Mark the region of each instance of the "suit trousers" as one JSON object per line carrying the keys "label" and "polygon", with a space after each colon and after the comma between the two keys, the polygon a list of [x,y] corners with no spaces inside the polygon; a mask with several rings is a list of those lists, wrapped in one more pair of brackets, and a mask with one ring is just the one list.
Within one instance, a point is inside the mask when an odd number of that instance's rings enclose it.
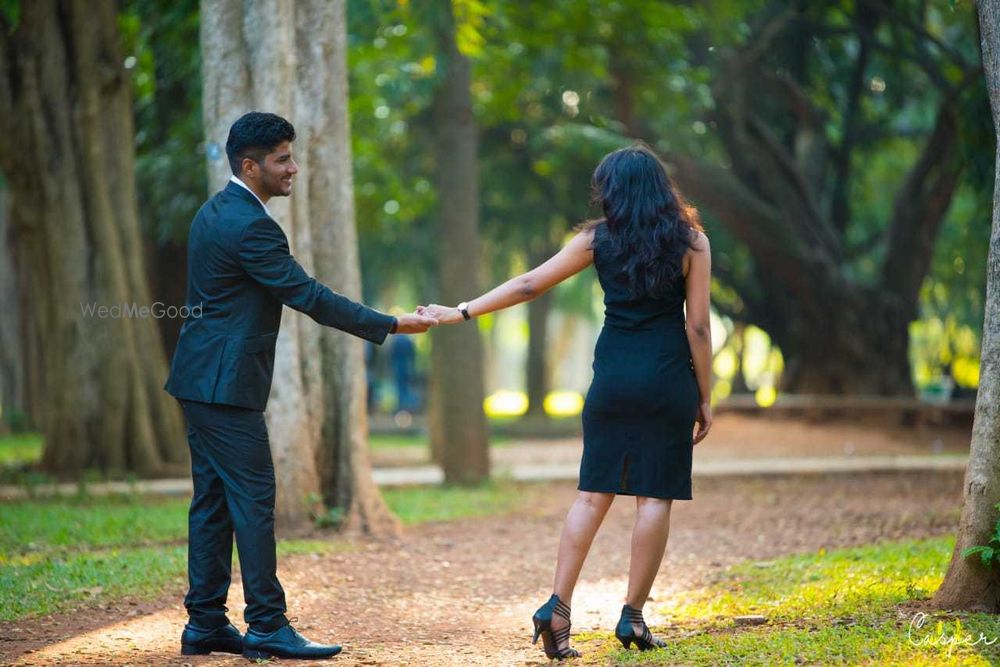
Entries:
{"label": "suit trousers", "polygon": [[212,628],[228,623],[225,604],[231,579],[233,536],[236,540],[246,603],[244,619],[255,630],[270,631],[287,623],[285,595],[276,575],[276,548],[274,532],[275,478],[266,425],[263,412],[239,407],[180,400],[185,417],[192,464],[193,496],[189,512],[188,574],[189,589],[184,602],[192,623],[203,628]]}

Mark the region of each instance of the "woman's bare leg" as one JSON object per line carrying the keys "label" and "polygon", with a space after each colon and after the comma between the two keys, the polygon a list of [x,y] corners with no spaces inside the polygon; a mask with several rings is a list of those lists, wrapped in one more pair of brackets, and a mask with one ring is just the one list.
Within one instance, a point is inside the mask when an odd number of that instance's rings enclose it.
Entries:
{"label": "woman's bare leg", "polygon": [[642,609],[652,587],[664,554],[669,532],[669,523],[672,500],[644,497],[636,497],[637,513],[631,540],[631,556],[626,604],[636,609]]}
{"label": "woman's bare leg", "polygon": [[[568,512],[564,525],[559,546],[553,591],[569,607],[579,575],[596,533],[613,501],[616,494],[585,492],[581,491]],[[553,616],[552,626],[554,631],[566,627],[566,622],[560,616]]]}

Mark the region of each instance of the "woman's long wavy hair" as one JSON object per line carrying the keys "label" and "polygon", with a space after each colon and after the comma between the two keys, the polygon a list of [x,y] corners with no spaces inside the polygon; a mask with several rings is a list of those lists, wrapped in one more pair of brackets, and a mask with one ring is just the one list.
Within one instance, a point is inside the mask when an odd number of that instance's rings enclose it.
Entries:
{"label": "woman's long wavy hair", "polygon": [[631,147],[619,149],[605,156],[597,167],[592,178],[592,203],[603,211],[604,218],[590,223],[592,227],[603,222],[607,223],[608,233],[601,243],[610,256],[621,260],[633,297],[662,298],[683,276],[682,259],[696,237],[695,232],[703,230],[696,210],[688,204],[669,178],[664,165],[650,148],[642,143]]}

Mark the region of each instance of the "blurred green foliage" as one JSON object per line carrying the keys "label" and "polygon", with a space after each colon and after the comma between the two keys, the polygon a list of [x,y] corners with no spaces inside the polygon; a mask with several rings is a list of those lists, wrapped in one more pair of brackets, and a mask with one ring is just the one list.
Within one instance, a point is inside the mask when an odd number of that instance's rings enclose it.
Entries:
{"label": "blurred green foliage", "polygon": [[[498,282],[538,262],[560,246],[578,223],[600,213],[589,207],[589,176],[601,157],[640,132],[663,152],[694,155],[723,166],[729,159],[719,142],[713,91],[733,50],[755,41],[768,22],[790,11],[788,3],[724,0],[695,4],[651,3],[638,0],[553,0],[549,2],[455,0],[460,47],[472,60],[474,112],[480,128],[480,173],[484,284]],[[406,307],[435,298],[436,229],[430,105],[441,58],[433,33],[437,4],[386,0],[348,0],[349,84],[356,199],[365,300]],[[860,139],[853,149],[846,275],[863,283],[874,278],[885,248],[879,240],[901,180],[926,138],[943,88],[956,86],[967,74],[960,63],[979,61],[972,2],[909,2],[893,7],[893,20],[879,23],[873,36],[883,46],[873,51],[865,74],[871,79],[858,105]],[[156,241],[182,241],[192,215],[205,196],[200,100],[198,5],[194,0],[126,0],[120,20],[135,84],[137,181],[146,232]],[[976,83],[955,97],[961,116],[961,148],[966,171],[941,233],[921,298],[921,316],[955,324],[942,327],[977,348],[982,319],[992,174],[992,132],[984,84]],[[854,25],[860,4],[798,3],[797,33],[779,42],[770,56],[780,71],[794,70],[810,101],[825,114],[824,133],[836,144],[859,41]],[[716,220],[706,219],[718,272],[712,296],[729,311],[740,311],[741,299],[762,297],[752,257]],[[592,272],[586,272],[557,290],[557,308],[593,315]],[[935,347],[936,356],[961,356],[948,333]],[[926,8],[926,21],[917,25],[918,6]],[[9,15],[18,5],[6,2],[0,8]]]}
{"label": "blurred green foliage", "polygon": [[207,194],[207,172],[204,161],[203,134],[201,115],[201,91],[198,0],[129,0],[123,4],[119,20],[126,56],[126,67],[132,72],[136,133],[136,184],[142,225],[146,234],[156,243],[185,241],[191,220]]}

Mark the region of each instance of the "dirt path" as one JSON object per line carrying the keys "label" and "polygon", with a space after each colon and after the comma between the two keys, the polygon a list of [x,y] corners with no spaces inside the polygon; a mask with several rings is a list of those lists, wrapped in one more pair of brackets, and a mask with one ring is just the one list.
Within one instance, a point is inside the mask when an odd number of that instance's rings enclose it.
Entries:
{"label": "dirt path", "polygon": [[[339,541],[333,552],[320,556],[295,556],[282,559],[280,572],[297,625],[310,639],[339,641],[346,649],[331,665],[547,665],[541,650],[528,644],[531,612],[548,597],[560,522],[575,493],[572,483],[527,486],[522,510],[511,516],[425,525],[407,530],[402,539],[391,541]],[[667,555],[653,593],[654,600],[709,582],[715,572],[734,562],[896,538],[941,535],[952,531],[957,524],[963,475],[949,472],[695,479],[694,501],[675,503]],[[185,618],[180,602],[183,591],[176,589],[157,603],[129,603],[0,626],[0,663],[41,665],[184,665],[235,665],[247,663],[238,657],[181,658],[177,640]],[[575,629],[611,633],[624,596],[628,538],[635,504],[623,497],[617,501],[598,536],[573,602]],[[236,584],[231,599],[232,618],[239,621],[243,601]],[[647,617],[653,625],[661,621],[654,602],[647,607]]]}
{"label": "dirt path", "polygon": [[[695,461],[781,457],[844,457],[874,455],[901,455],[968,454],[970,428],[945,425],[925,425],[905,426],[849,420],[815,422],[804,419],[772,419],[724,412],[715,419],[710,438],[694,449]],[[491,458],[494,464],[500,466],[513,464],[579,462],[583,443],[580,437],[553,439],[520,439],[513,443],[491,448]],[[372,452],[373,464],[377,467],[425,465],[430,462],[427,447],[381,447]]]}

